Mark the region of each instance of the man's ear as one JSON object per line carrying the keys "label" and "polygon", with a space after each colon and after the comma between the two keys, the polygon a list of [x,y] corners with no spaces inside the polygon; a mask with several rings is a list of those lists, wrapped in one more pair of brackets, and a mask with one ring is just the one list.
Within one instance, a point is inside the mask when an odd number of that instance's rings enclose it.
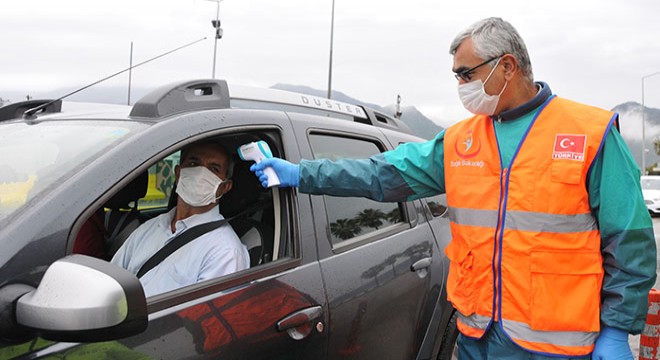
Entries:
{"label": "man's ear", "polygon": [[220,192],[223,194],[223,195],[227,193],[232,189],[233,185],[233,181],[230,179],[228,179],[220,186],[219,190],[224,190]]}
{"label": "man's ear", "polygon": [[519,70],[519,68],[517,60],[514,56],[510,54],[507,54],[503,56],[501,61],[503,66],[505,79],[509,82],[513,77]]}
{"label": "man's ear", "polygon": [[175,175],[175,185],[179,184],[178,183],[178,181],[180,174],[180,167],[179,165],[175,165],[174,171]]}

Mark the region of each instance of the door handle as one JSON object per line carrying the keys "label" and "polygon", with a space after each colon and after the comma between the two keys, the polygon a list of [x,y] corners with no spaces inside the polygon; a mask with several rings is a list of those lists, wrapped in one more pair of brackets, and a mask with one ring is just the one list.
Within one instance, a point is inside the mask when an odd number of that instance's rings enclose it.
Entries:
{"label": "door handle", "polygon": [[432,262],[432,258],[430,257],[426,257],[428,258],[423,258],[417,261],[413,264],[411,266],[411,271],[415,272],[421,270],[426,269],[430,266]]}
{"label": "door handle", "polygon": [[[286,330],[290,337],[296,340],[300,340],[308,336],[312,330],[312,322],[322,316],[322,306],[314,306],[307,308],[295,312],[285,317],[277,322],[277,330],[282,332]],[[317,329],[322,329],[322,326],[317,326]]]}

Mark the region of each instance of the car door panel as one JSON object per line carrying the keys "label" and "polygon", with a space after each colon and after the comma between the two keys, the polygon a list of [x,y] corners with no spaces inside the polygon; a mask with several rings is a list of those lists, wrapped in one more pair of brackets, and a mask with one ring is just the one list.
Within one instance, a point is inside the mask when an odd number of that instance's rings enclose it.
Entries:
{"label": "car door panel", "polygon": [[[88,355],[98,358],[108,357],[161,359],[198,358],[240,359],[261,358],[284,359],[321,359],[325,351],[326,335],[322,326],[316,324],[326,324],[325,297],[323,293],[317,262],[294,269],[282,275],[254,282],[212,295],[200,300],[183,304],[150,314],[148,328],[141,334],[121,340],[101,343],[77,344],[55,343],[43,341],[44,348],[35,352],[22,354],[27,358],[62,357]],[[309,308],[318,308],[317,312],[304,323],[296,324],[297,333],[305,336],[294,338],[285,330],[278,329],[277,324],[292,314]]]}
{"label": "car door panel", "polygon": [[423,238],[425,231],[420,228],[407,231],[363,246],[353,251],[346,252],[321,261],[321,266],[328,291],[331,328],[329,347],[329,359],[340,359],[349,354],[359,354],[358,358],[401,359],[412,358],[410,351],[416,347],[414,335],[417,329],[417,321],[422,311],[421,306],[430,276],[411,271],[411,267],[417,260],[430,258],[432,250],[428,242],[408,240]]}
{"label": "car door panel", "polygon": [[[317,331],[316,323],[325,323],[324,298],[322,287],[316,285],[320,280],[318,265],[314,263],[299,267],[282,275],[249,283],[233,291],[219,293],[202,301],[198,301],[165,310],[152,315],[149,328],[141,335],[120,342],[140,353],[155,358],[200,358],[213,357],[228,359],[262,358],[268,356],[287,358],[321,358],[325,347],[325,333]],[[298,325],[299,331],[307,334],[297,341],[289,335],[286,330],[280,331],[276,325],[292,313],[318,306],[323,310],[305,324]]]}
{"label": "car door panel", "polygon": [[[343,359],[347,357],[363,359],[413,359],[427,328],[419,328],[423,316],[431,317],[427,304],[436,302],[439,290],[432,292],[430,278],[437,279],[429,274],[436,250],[430,228],[423,217],[419,222],[416,206],[404,204],[408,220],[359,238],[358,243],[344,249],[340,246],[333,248],[329,233],[329,224],[320,221],[329,217],[322,196],[311,196],[316,220],[322,222],[317,225],[321,268],[327,292],[330,317],[330,328],[328,350],[328,359]],[[313,131],[368,140],[382,139],[382,134],[378,130],[365,129],[364,133],[357,134],[347,127],[344,132],[341,125],[336,123],[331,127],[311,118],[306,127],[296,127],[295,129],[302,156],[310,159],[314,157],[307,136]],[[414,264],[418,264],[418,272],[411,269]],[[435,299],[429,299],[427,294],[436,294]]]}

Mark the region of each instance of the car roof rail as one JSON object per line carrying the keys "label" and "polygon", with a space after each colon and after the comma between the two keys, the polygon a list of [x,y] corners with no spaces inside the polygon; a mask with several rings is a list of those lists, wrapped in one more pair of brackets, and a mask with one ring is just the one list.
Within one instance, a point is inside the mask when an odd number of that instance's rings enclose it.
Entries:
{"label": "car roof rail", "polygon": [[365,106],[365,110],[369,118],[374,126],[386,128],[404,132],[411,134],[413,133],[409,126],[401,120],[373,109],[366,107]]}
{"label": "car roof rail", "polygon": [[280,104],[344,114],[363,119],[369,119],[363,107],[309,95],[280,90],[240,86],[235,85],[229,86],[225,80],[205,80],[196,80],[173,83],[162,86],[144,96],[133,107],[129,117],[158,118],[191,110],[212,109],[221,109],[230,108],[230,100],[246,100],[269,103]]}
{"label": "car roof rail", "polygon": [[0,121],[16,119],[22,118],[24,113],[28,110],[47,104],[49,104],[42,109],[38,109],[40,114],[53,113],[61,113],[62,101],[60,100],[55,101],[51,99],[37,99],[35,100],[30,100],[13,103],[2,107],[0,107]]}
{"label": "car roof rail", "polygon": [[379,127],[394,129],[410,133],[410,129],[401,121],[366,107],[351,104],[331,99],[276,89],[270,89],[232,85],[228,85],[225,80],[206,79],[178,82],[162,86],[144,96],[133,107],[129,116],[133,118],[158,118],[193,110],[216,109],[226,109],[231,107],[231,101],[239,101],[243,100],[284,105],[289,105],[295,108],[305,108],[330,113],[337,113],[350,116],[355,122],[364,123]]}
{"label": "car roof rail", "polygon": [[331,99],[283,90],[229,85],[230,91],[230,96],[232,100],[247,100],[287,105],[333,113],[338,113],[350,116],[359,119],[369,119],[363,107]]}
{"label": "car roof rail", "polygon": [[229,92],[226,81],[222,80],[193,80],[168,84],[160,87],[154,90],[143,97],[134,105],[129,115],[131,117],[157,118],[193,110],[230,108]]}

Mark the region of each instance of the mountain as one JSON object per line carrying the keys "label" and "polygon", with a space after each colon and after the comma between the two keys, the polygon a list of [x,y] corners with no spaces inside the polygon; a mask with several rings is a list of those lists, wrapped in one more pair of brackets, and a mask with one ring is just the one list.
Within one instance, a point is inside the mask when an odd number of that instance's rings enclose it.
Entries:
{"label": "mountain", "polygon": [[[414,134],[425,139],[432,139],[439,132],[443,129],[413,106],[407,106],[402,108],[402,113],[401,120],[408,125]],[[379,106],[379,105],[367,103],[351,97],[341,92],[332,90],[331,95],[332,99],[346,103],[362,105],[387,114],[393,115],[396,111],[396,105]],[[270,88],[301,93],[319,97],[327,97],[327,91],[320,90],[305,86],[277,83]]]}
{"label": "mountain", "polygon": [[[406,106],[401,108],[402,115],[400,119],[410,127],[414,134],[422,138],[431,139],[435,137],[444,128],[431,120],[415,107],[413,106]],[[396,105],[387,105],[382,111],[388,114],[392,114],[396,113]]]}
{"label": "mountain", "polygon": [[660,163],[660,156],[657,155],[654,146],[654,141],[660,140],[660,109],[645,107],[636,102],[628,102],[615,106],[612,111],[619,113],[620,132],[628,145],[634,158],[640,167],[642,167],[642,115],[645,123],[644,129],[644,133],[646,153],[644,162],[647,168],[654,164]]}

